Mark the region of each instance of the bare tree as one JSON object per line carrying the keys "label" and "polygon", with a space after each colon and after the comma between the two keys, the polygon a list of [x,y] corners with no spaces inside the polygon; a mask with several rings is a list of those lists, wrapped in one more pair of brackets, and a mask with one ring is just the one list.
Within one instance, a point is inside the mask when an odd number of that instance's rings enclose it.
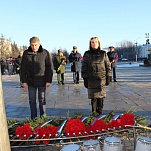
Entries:
{"label": "bare tree", "polygon": [[10,39],[6,39],[3,34],[1,34],[0,41],[0,59],[2,60],[6,60],[9,56],[10,58],[11,53],[12,55],[11,48],[11,40]]}
{"label": "bare tree", "polygon": [[134,43],[133,45],[133,42],[125,40],[126,41],[122,41],[115,44],[117,45],[115,46],[125,48],[129,47],[133,47]]}

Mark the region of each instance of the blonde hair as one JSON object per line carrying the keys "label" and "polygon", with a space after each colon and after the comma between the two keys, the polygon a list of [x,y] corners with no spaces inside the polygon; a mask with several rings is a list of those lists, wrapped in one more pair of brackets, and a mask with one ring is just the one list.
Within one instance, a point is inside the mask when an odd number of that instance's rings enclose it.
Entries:
{"label": "blonde hair", "polygon": [[40,41],[38,37],[33,37],[31,38],[30,38],[29,42],[31,43],[35,43],[36,42],[40,43]]}
{"label": "blonde hair", "polygon": [[101,50],[101,44],[99,39],[97,38],[99,37],[92,37],[91,39],[90,37],[89,45],[89,49],[92,49],[91,44],[92,41],[97,40],[98,42],[99,47]]}

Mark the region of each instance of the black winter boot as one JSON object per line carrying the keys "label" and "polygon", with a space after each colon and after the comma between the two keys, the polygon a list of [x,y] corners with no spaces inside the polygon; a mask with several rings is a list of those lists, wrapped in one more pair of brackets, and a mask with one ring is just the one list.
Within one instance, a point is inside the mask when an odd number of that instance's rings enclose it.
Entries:
{"label": "black winter boot", "polygon": [[103,112],[103,100],[104,102],[103,98],[98,98],[97,101],[97,107],[96,111],[100,116]]}

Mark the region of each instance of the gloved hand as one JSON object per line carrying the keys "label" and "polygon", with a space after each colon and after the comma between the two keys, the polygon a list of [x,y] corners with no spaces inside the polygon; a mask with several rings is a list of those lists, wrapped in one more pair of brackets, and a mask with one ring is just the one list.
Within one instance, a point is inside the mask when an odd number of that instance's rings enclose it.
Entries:
{"label": "gloved hand", "polygon": [[79,58],[77,57],[75,57],[75,61],[79,61]]}
{"label": "gloved hand", "polygon": [[108,86],[110,82],[110,76],[106,76],[106,86]]}
{"label": "gloved hand", "polygon": [[77,61],[79,61],[79,58],[77,58]]}
{"label": "gloved hand", "polygon": [[85,89],[86,88],[88,88],[88,78],[83,78],[84,82]]}

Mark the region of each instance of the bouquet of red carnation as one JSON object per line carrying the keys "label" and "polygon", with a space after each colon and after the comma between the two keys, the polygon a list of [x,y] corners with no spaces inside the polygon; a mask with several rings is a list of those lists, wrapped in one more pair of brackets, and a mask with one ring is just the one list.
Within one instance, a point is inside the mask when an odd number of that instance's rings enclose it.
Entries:
{"label": "bouquet of red carnation", "polygon": [[71,119],[69,120],[68,120],[66,124],[64,129],[65,131],[65,135],[68,136],[72,137],[73,136],[77,136],[84,135],[85,130],[85,126],[83,122],[79,119]]}
{"label": "bouquet of red carnation", "polygon": [[[58,128],[55,126],[49,126],[47,127],[40,127],[39,129],[39,127],[34,130],[36,131],[34,131],[36,134],[36,138],[40,138],[38,139],[43,138],[47,139],[50,138],[54,138],[56,133],[57,133]],[[43,143],[44,144],[48,145],[49,143],[49,141],[48,140],[44,140]],[[36,141],[36,144],[39,145],[40,143],[40,141]]]}
{"label": "bouquet of red carnation", "polygon": [[108,128],[115,129],[120,127],[121,125],[118,119],[116,120],[111,120],[109,124],[108,123]]}
{"label": "bouquet of red carnation", "polygon": [[87,134],[92,134],[93,129],[93,125],[88,125],[87,127],[86,125],[85,132]]}
{"label": "bouquet of red carnation", "polygon": [[17,137],[23,140],[26,140],[27,139],[34,134],[32,130],[32,128],[31,128],[29,123],[26,124],[22,125],[24,126],[18,126],[15,131]]}
{"label": "bouquet of red carnation", "polygon": [[122,115],[120,119],[121,125],[122,126],[124,127],[126,125],[134,125],[135,123],[135,121],[134,114],[126,113]]}
{"label": "bouquet of red carnation", "polygon": [[95,133],[99,131],[107,130],[108,128],[108,126],[103,119],[99,119],[101,120],[97,120],[93,125],[93,132]]}
{"label": "bouquet of red carnation", "polygon": [[[93,125],[88,125],[87,127],[86,125],[85,134],[91,135],[93,132]],[[88,136],[90,137],[86,137],[86,140],[95,139],[95,137],[93,136]]]}

